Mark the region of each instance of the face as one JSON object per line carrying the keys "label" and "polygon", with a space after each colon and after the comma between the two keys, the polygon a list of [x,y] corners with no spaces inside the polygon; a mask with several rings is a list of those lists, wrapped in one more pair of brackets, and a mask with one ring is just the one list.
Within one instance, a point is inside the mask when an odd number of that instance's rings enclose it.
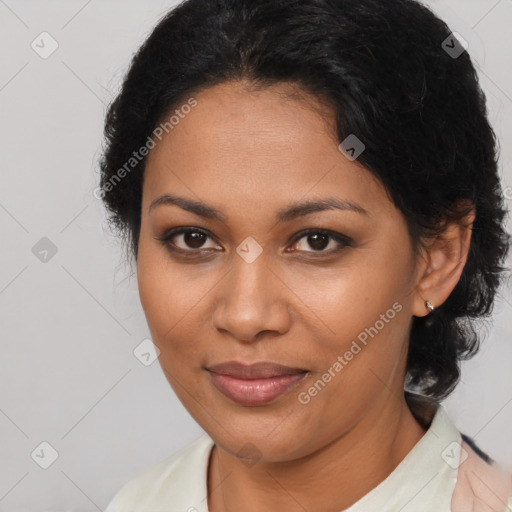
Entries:
{"label": "face", "polygon": [[[294,460],[317,451],[356,426],[373,406],[402,395],[407,347],[416,281],[416,263],[404,216],[394,207],[380,181],[337,148],[334,114],[316,100],[288,84],[281,84],[257,91],[248,89],[243,82],[221,84],[195,95],[195,107],[183,109],[179,120],[149,153],[145,172],[137,273],[141,300],[155,346],[159,347],[161,368],[182,403],[202,428],[224,449],[234,455],[250,442],[265,461]],[[288,390],[271,399],[243,403],[221,392],[214,382],[231,385],[234,379],[212,378],[209,367],[233,360],[246,365],[264,361],[307,371],[298,377],[280,377],[268,387]],[[245,383],[254,391],[243,396],[264,395],[265,383]],[[309,208],[295,208],[306,202],[321,203]]]}

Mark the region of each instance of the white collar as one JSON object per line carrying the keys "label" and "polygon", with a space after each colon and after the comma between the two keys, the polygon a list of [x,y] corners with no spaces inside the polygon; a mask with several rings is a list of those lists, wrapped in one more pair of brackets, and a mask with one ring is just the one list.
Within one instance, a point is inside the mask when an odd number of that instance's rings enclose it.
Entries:
{"label": "white collar", "polygon": [[457,482],[457,473],[460,456],[462,439],[460,434],[449,418],[443,407],[439,404],[428,430],[388,477],[344,512],[393,512],[397,511],[404,512],[450,512],[452,496]]}
{"label": "white collar", "polygon": [[[448,417],[442,406],[438,405],[430,426],[425,434],[387,478],[344,512],[429,512],[433,510],[437,512],[450,512],[450,504],[457,478],[457,470],[460,454],[461,436]],[[209,459],[214,442],[207,434],[203,434],[200,438],[150,468],[125,484],[109,505],[106,512],[146,511],[157,512],[208,512],[207,501],[207,483]]]}

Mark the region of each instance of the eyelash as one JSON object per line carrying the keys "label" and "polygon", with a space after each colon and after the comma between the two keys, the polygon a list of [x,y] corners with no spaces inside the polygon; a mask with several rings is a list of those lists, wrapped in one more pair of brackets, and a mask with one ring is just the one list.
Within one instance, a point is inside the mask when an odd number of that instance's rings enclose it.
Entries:
{"label": "eyelash", "polygon": [[[324,229],[314,228],[310,228],[297,233],[292,240],[291,245],[294,245],[303,238],[313,234],[319,234],[328,236],[331,239],[339,243],[342,247],[337,249],[326,251],[322,250],[316,251],[298,251],[301,252],[311,253],[315,257],[330,255],[340,252],[343,248],[352,246],[352,240],[346,236],[339,233]],[[193,233],[196,232],[204,235],[209,238],[213,239],[206,231],[200,228],[192,227],[177,228],[165,233],[160,237],[156,237],[170,252],[185,254],[188,256],[196,256],[208,251],[216,251],[211,249],[183,249],[178,247],[170,241],[181,234]]]}

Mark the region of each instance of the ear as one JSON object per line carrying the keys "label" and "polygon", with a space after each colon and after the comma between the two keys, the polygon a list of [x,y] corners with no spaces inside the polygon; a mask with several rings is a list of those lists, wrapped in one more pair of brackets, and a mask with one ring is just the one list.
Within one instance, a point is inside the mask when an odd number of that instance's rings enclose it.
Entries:
{"label": "ear", "polygon": [[447,299],[455,287],[459,280],[467,260],[471,239],[472,229],[475,216],[475,207],[470,204],[470,210],[461,221],[447,223],[441,235],[428,241],[421,256],[421,261],[418,266],[419,272],[412,312],[414,316],[425,316],[430,313],[424,302],[430,301],[434,307],[440,307]]}

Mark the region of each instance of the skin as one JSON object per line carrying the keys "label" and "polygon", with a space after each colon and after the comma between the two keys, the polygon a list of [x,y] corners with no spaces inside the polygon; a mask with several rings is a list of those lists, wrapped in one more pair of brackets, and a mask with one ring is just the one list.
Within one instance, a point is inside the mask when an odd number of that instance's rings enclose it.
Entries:
{"label": "skin", "polygon": [[[338,149],[333,112],[292,84],[280,84],[257,91],[244,81],[224,83],[195,94],[197,105],[150,151],[145,171],[137,271],[140,297],[154,342],[160,350],[159,360],[166,377],[186,409],[215,442],[208,469],[209,512],[278,510],[297,511],[338,511],[349,507],[386,478],[426,432],[407,407],[403,393],[408,338],[413,316],[428,315],[425,299],[439,307],[455,287],[467,257],[471,230],[460,225],[448,225],[443,237],[429,241],[419,255],[414,253],[404,217],[388,197],[382,184],[356,161],[351,161]],[[241,406],[228,399],[212,385],[206,366],[230,360],[245,362],[268,361],[309,370],[308,376],[294,390],[263,406]],[[307,391],[351,346],[352,341],[398,301],[402,308],[307,405],[299,402],[298,393]],[[365,214],[350,210],[326,209],[284,222],[275,221],[277,211],[297,201],[329,197],[352,202],[367,210]],[[159,205],[150,210],[151,203],[165,193],[212,205],[224,215],[224,221],[205,218],[174,205]],[[331,239],[294,238],[300,231],[310,228],[329,230],[352,239],[348,246]],[[179,234],[165,243],[158,239],[173,229],[187,225],[207,231],[202,243]],[[235,250],[249,235],[262,247],[262,253],[249,264]],[[249,446],[257,459],[251,464],[236,454]],[[174,244],[183,254],[168,250]]]}

